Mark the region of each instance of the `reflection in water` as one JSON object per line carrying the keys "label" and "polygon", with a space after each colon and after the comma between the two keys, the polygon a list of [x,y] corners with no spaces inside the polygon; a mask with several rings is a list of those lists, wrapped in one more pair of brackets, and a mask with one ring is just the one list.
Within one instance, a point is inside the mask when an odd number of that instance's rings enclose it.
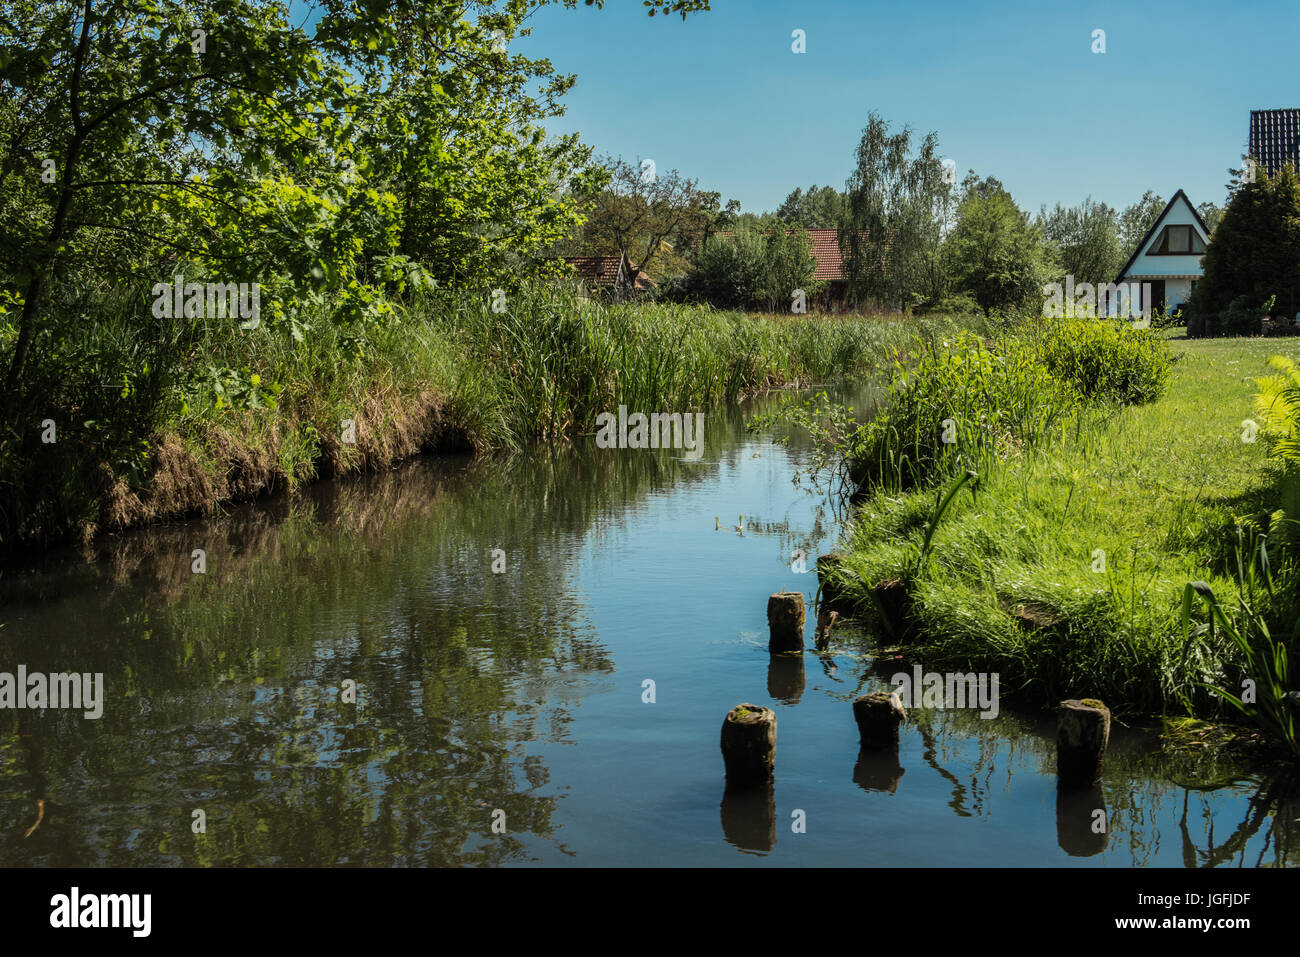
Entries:
{"label": "reflection in water", "polygon": [[1095,784],[1089,788],[1074,788],[1058,787],[1056,808],[1058,845],[1068,854],[1075,857],[1087,857],[1098,854],[1106,848],[1109,836],[1109,824],[1104,797],[1100,784]]}
{"label": "reflection in water", "polygon": [[727,842],[744,851],[768,853],[776,846],[776,810],[773,780],[749,787],[725,787],[721,806],[721,819],[723,834]]}
{"label": "reflection in water", "polygon": [[804,654],[771,654],[768,667],[767,686],[769,696],[788,706],[797,705],[805,689],[806,679]]}
{"label": "reflection in water", "polygon": [[[789,711],[784,786],[824,822],[859,822],[870,803],[875,849],[896,864],[947,864],[957,842],[975,842],[982,864],[1294,865],[1300,808],[1292,778],[1251,775],[1219,759],[1156,752],[1150,735],[1115,732],[1098,794],[1051,806],[1055,733],[1050,718],[1017,716],[1010,701],[992,721],[972,711],[910,710],[897,753],[858,755],[850,784],[842,773],[858,746],[848,704],[865,691],[885,689],[894,663],[873,674],[870,639],[841,624],[810,674],[803,656],[765,655],[765,597],[787,587],[815,592],[815,575],[794,576],[791,552],[804,549],[810,565],[834,544],[826,507],[790,486],[792,453],[743,433],[743,413],[709,414],[704,460],[686,463],[678,453],[543,448],[513,459],[419,461],[394,472],[310,488],[302,497],[237,508],[224,517],[103,538],[90,552],[46,553],[0,573],[0,671],[104,673],[105,713],[96,721],[66,710],[0,710],[0,865],[81,866],[352,864],[377,866],[589,862],[737,863],[736,848],[794,863],[861,863],[861,848],[829,826],[777,845],[774,786],[723,795],[721,840],[711,810],[717,794],[716,714],[740,700]],[[748,516],[745,538],[713,531],[717,514]],[[1088,811],[1108,808],[1107,834],[1094,835]],[[642,679],[657,680],[659,704],[642,702]],[[207,552],[207,574],[191,572],[193,549]],[[492,573],[492,550],[505,552],[505,572]],[[195,810],[206,813],[207,833],[192,832]],[[494,812],[504,812],[507,834],[493,833]]]}
{"label": "reflection in water", "polygon": [[906,770],[900,764],[898,749],[874,749],[860,748],[853,771],[853,782],[866,791],[875,791],[893,794],[897,792],[900,780]]}
{"label": "reflection in water", "polygon": [[[1258,790],[1249,797],[1245,816],[1222,841],[1216,841],[1213,816],[1209,816],[1205,837],[1206,848],[1198,848],[1189,823],[1192,795],[1199,792],[1189,789],[1184,791],[1182,814],[1179,821],[1184,866],[1190,867],[1214,867],[1230,863],[1240,866],[1262,866],[1268,863],[1283,865],[1295,865],[1294,847],[1300,821],[1300,772],[1291,767],[1260,783]],[[1250,840],[1257,837],[1262,827],[1264,832],[1257,854],[1247,857]],[[1272,861],[1265,860],[1270,848],[1273,852]]]}

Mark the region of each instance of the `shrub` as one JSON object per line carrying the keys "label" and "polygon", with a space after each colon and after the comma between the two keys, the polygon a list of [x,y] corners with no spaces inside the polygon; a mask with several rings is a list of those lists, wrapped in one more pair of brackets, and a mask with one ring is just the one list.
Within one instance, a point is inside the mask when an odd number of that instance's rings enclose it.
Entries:
{"label": "shrub", "polygon": [[1050,323],[1038,340],[1039,357],[1053,375],[1070,383],[1085,399],[1128,405],[1153,401],[1165,393],[1171,372],[1171,360],[1166,343],[1149,330],[1139,329],[1112,321],[1088,319],[1064,319]]}
{"label": "shrub", "polygon": [[898,373],[880,414],[859,432],[849,452],[852,479],[860,486],[881,486],[899,489],[942,481],[972,467],[980,468],[991,460],[1017,454],[1043,442],[1082,401],[1074,385],[1055,377],[1022,339],[1010,338],[994,349],[974,335],[964,334],[946,351],[930,345],[910,370],[898,362]]}
{"label": "shrub", "polygon": [[708,303],[720,309],[758,308],[773,312],[789,312],[793,290],[802,289],[809,300],[824,289],[826,282],[813,280],[816,262],[811,253],[806,232],[801,229],[787,229],[778,223],[765,234],[743,228],[732,235],[712,235],[697,254],[690,270],[683,279],[677,294],[680,298]]}
{"label": "shrub", "polygon": [[697,254],[692,268],[683,281],[682,290],[687,299],[708,303],[720,309],[745,308],[762,299],[766,288],[767,272],[766,243],[762,236],[750,230],[743,229],[730,236],[711,235]]}

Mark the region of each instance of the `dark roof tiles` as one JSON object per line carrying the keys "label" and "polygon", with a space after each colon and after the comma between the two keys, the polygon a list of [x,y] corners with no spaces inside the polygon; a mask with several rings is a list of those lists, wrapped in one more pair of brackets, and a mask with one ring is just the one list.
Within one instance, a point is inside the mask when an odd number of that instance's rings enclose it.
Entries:
{"label": "dark roof tiles", "polygon": [[1271,177],[1286,164],[1296,164],[1300,159],[1300,109],[1275,109],[1271,110],[1252,110],[1250,116],[1249,155],[1255,158]]}

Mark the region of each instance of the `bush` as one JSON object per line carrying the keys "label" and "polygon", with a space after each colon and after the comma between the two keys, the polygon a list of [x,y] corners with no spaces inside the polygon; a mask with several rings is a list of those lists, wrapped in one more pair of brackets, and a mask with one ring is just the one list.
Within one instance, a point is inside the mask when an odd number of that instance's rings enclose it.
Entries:
{"label": "bush", "polygon": [[973,297],[965,292],[946,296],[934,302],[927,302],[917,307],[916,313],[923,314],[972,315],[981,314],[983,311]]}
{"label": "bush", "polygon": [[744,228],[733,234],[711,236],[697,254],[691,268],[678,288],[677,297],[690,301],[704,302],[721,309],[763,309],[773,313],[790,311],[793,290],[802,289],[809,300],[824,289],[826,282],[813,280],[816,263],[811,253],[806,232],[800,229],[787,229],[778,222],[766,235]]}
{"label": "bush", "polygon": [[1055,377],[1022,339],[1009,338],[994,349],[975,336],[964,334],[944,352],[930,345],[910,370],[898,363],[898,373],[880,414],[859,431],[849,451],[851,477],[858,485],[905,489],[921,484],[935,484],[966,469],[986,465],[990,460],[1020,453],[1045,441],[1082,401],[1073,384]]}
{"label": "bush", "polygon": [[683,280],[682,291],[687,299],[707,303],[721,309],[746,308],[764,297],[767,274],[766,244],[763,237],[750,230],[743,229],[730,236],[711,236],[699,251],[691,270]]}
{"label": "bush", "polygon": [[1068,382],[1086,399],[1128,405],[1153,401],[1165,393],[1171,372],[1171,360],[1166,344],[1152,332],[1112,321],[1088,319],[1064,319],[1051,323],[1038,339],[1038,351],[1043,363],[1054,376]]}

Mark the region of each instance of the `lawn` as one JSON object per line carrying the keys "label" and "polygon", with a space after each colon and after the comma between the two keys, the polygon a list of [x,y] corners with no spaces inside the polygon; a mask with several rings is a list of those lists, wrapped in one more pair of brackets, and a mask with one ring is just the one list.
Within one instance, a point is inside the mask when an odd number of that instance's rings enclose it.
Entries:
{"label": "lawn", "polygon": [[[1236,598],[1235,559],[1237,541],[1249,544],[1251,523],[1267,528],[1269,514],[1281,506],[1277,471],[1268,463],[1263,441],[1248,441],[1257,376],[1266,375],[1271,354],[1300,355],[1300,339],[1185,340],[1178,329],[1169,344],[1177,359],[1167,394],[1151,404],[1095,413],[1044,449],[1005,459],[986,476],[974,499],[963,490],[938,526],[930,559],[908,582],[915,660],[929,667],[1000,671],[1003,688],[1036,705],[1047,705],[1066,697],[1099,697],[1120,712],[1211,712],[1219,705],[1197,685],[1203,680],[1239,689],[1240,661],[1227,643],[1208,635],[1188,649],[1182,621],[1182,595],[1187,582],[1204,579],[1221,599]],[[864,610],[874,606],[864,586],[906,577],[935,505],[935,489],[898,494],[878,493],[863,501],[845,540],[846,566],[859,583],[854,595]]]}

